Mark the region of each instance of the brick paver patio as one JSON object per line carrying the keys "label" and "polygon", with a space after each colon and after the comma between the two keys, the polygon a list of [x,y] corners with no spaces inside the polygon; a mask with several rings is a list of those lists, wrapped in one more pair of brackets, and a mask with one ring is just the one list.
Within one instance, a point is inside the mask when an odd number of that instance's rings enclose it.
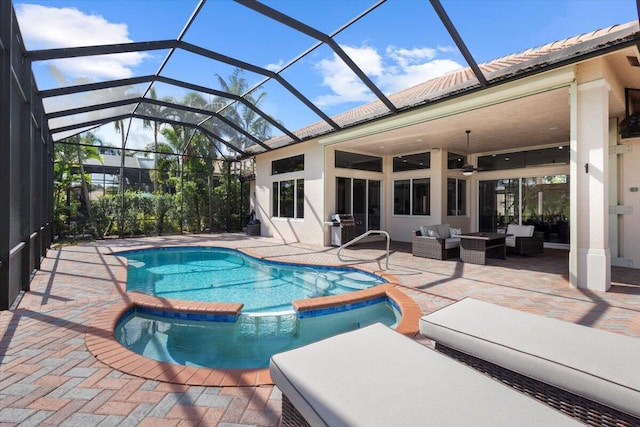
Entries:
{"label": "brick paver patio", "polygon": [[[143,379],[119,372],[99,362],[85,347],[85,333],[93,318],[124,296],[117,285],[126,282],[126,270],[121,260],[110,253],[115,251],[156,246],[206,245],[242,248],[257,256],[277,260],[324,264],[337,264],[336,249],[314,247],[302,244],[284,245],[274,239],[233,234],[222,234],[97,241],[50,250],[16,310],[0,312],[0,426],[62,425],[69,426],[145,425],[154,426],[275,426],[279,424],[281,396],[277,388],[270,386],[248,387],[208,387],[179,385]],[[385,273],[427,313],[467,296],[523,310],[640,338],[640,270],[613,268],[611,292],[603,293],[568,288],[568,252],[559,250],[546,250],[544,256],[528,257],[509,256],[506,260],[491,260],[486,266],[463,264],[459,260],[439,261],[412,257],[409,244],[395,243],[392,247],[389,270],[385,270],[384,251],[376,244],[343,251],[345,258],[365,269]],[[415,338],[429,346],[428,340]]]}

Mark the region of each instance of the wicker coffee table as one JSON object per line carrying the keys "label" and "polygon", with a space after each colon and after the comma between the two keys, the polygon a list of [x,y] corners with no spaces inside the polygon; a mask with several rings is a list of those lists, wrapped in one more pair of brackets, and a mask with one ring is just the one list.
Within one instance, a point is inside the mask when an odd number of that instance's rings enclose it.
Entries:
{"label": "wicker coffee table", "polygon": [[484,265],[487,257],[506,259],[506,251],[505,238],[510,234],[482,232],[477,232],[475,233],[466,233],[460,235],[460,257],[463,262]]}

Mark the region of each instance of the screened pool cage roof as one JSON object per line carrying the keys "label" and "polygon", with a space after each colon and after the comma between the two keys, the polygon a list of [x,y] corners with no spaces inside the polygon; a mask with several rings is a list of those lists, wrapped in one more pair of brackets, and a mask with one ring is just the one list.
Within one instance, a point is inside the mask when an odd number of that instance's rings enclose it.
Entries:
{"label": "screened pool cage roof", "polygon": [[[119,5],[139,15],[136,20],[156,22],[150,34],[139,34],[133,24],[129,24],[131,37],[155,39],[114,44],[84,46],[85,40],[76,40],[77,46],[42,49],[26,49],[44,105],[50,131],[55,142],[123,119],[125,129],[124,148],[130,147],[132,122],[183,125],[190,133],[180,151],[185,153],[197,134],[215,145],[219,157],[229,159],[249,158],[260,153],[393,115],[456,95],[480,90],[579,59],[580,55],[549,57],[554,51],[524,52],[518,57],[507,57],[513,52],[501,52],[502,60],[474,56],[473,52],[493,37],[507,38],[511,35],[497,23],[486,31],[456,26],[461,13],[474,13],[474,9],[483,8],[483,2],[393,1],[312,2],[314,8],[301,8],[296,1],[184,1],[180,2],[182,14],[169,13],[164,10],[170,2],[123,2]],[[413,41],[415,46],[434,46],[433,53],[422,50],[412,54],[436,58],[438,48],[446,55],[431,64],[437,71],[425,70],[423,82],[434,81],[429,90],[415,90],[416,81],[393,73],[382,75],[379,69],[366,62],[367,41],[376,42],[392,49],[403,44],[399,36],[407,26],[420,29],[421,39]],[[141,75],[95,77],[103,60],[124,55],[141,64],[134,69]],[[411,51],[388,52],[401,66],[412,60]],[[592,49],[582,49],[579,53],[585,55],[604,48],[595,35]],[[356,93],[338,93],[337,84],[346,82],[343,87]],[[83,67],[94,71],[90,79],[82,75]],[[403,16],[401,22],[390,22],[389,16]],[[243,85],[234,85],[234,74],[242,79]],[[637,10],[633,10],[629,20],[637,18]],[[609,37],[622,43],[630,39]]]}

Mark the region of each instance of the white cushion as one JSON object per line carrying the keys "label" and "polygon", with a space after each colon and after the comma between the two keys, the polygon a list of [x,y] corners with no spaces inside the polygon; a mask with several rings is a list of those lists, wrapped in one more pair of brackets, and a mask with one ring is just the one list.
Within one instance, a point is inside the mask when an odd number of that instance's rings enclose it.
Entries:
{"label": "white cushion", "polygon": [[420,231],[422,236],[424,236],[428,237],[429,235],[429,230],[430,230],[432,226],[420,226]]}
{"label": "white cushion", "polygon": [[507,234],[511,234],[515,237],[532,237],[534,232],[534,225],[523,225],[509,224],[507,228]]}
{"label": "white cushion", "polygon": [[450,237],[450,228],[449,224],[440,224],[435,227],[440,238],[444,238],[445,239]]}
{"label": "white cushion", "polygon": [[462,230],[459,228],[451,228],[449,229],[450,235],[451,237],[455,237],[460,235],[462,234]]}
{"label": "white cushion", "polygon": [[576,421],[470,368],[378,323],[367,327],[272,356],[270,363],[270,375],[275,384],[312,426],[440,426],[549,426],[582,425]]}
{"label": "white cushion", "polygon": [[509,247],[513,247],[515,248],[516,241],[516,237],[514,236],[507,236],[505,239],[505,246]]}
{"label": "white cushion", "polygon": [[460,237],[451,237],[446,239],[445,240],[445,249],[450,249],[455,248],[460,246]]}
{"label": "white cushion", "polygon": [[420,319],[420,330],[423,335],[444,345],[560,388],[640,418],[640,370],[637,365],[640,358],[640,339],[499,306],[470,298],[466,298]]}
{"label": "white cushion", "polygon": [[439,224],[433,225],[420,226],[420,231],[423,237],[424,236],[440,238],[446,238],[450,237],[449,224]]}

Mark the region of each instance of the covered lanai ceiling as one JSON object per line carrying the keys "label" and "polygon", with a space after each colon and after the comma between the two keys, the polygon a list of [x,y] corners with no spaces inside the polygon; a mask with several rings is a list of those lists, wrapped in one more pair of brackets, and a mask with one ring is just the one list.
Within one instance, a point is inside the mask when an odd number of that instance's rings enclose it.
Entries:
{"label": "covered lanai ceiling", "polygon": [[[508,39],[517,28],[518,21],[548,18],[547,2],[531,2],[533,16],[510,16],[510,2],[452,1],[429,0],[333,1],[306,2],[305,8],[295,1],[183,1],[178,14],[166,7],[172,2],[124,1],[119,3],[142,21],[155,21],[152,32],[140,33],[132,26],[127,36],[117,43],[100,43],[83,39],[61,41],[59,46],[41,48],[33,28],[23,29],[27,52],[55,141],[124,119],[126,130],[125,147],[130,148],[131,123],[146,121],[182,125],[216,143],[221,157],[241,158],[402,113],[430,103],[440,102],[449,96],[481,90],[611,49],[626,47],[637,53],[637,24],[586,35],[587,47],[569,56],[558,55],[556,46],[544,45],[544,49],[523,51],[532,45],[507,47],[508,51],[487,53],[482,47],[497,38]],[[465,147],[454,117],[426,129],[420,126],[351,142],[363,151],[391,154],[406,152],[419,141],[425,147],[444,147],[448,141],[458,141],[453,149]],[[567,132],[568,114],[565,89],[538,95],[538,104],[555,106],[535,111],[520,103],[517,110],[535,115],[541,142],[561,140]],[[494,121],[514,111],[513,105],[499,105],[481,118],[471,111],[463,118],[480,132],[496,128]],[[114,58],[128,58],[139,75],[100,72],[100,67],[112,68]],[[39,12],[36,5],[13,2],[21,26]],[[494,7],[500,14],[494,22],[480,21],[471,24],[463,17]],[[501,149],[514,134],[493,138],[480,151]],[[387,45],[386,56],[395,65],[386,67],[374,62],[384,60],[371,49],[374,44]],[[408,49],[401,33],[408,27],[421,36]],[[638,18],[638,2],[623,2],[629,13],[627,22]],[[234,86],[234,75],[242,78],[244,85]],[[603,22],[599,29],[615,23]],[[184,152],[191,139],[185,138]],[[589,9],[590,1],[579,6]],[[534,36],[519,38],[534,41]]]}

